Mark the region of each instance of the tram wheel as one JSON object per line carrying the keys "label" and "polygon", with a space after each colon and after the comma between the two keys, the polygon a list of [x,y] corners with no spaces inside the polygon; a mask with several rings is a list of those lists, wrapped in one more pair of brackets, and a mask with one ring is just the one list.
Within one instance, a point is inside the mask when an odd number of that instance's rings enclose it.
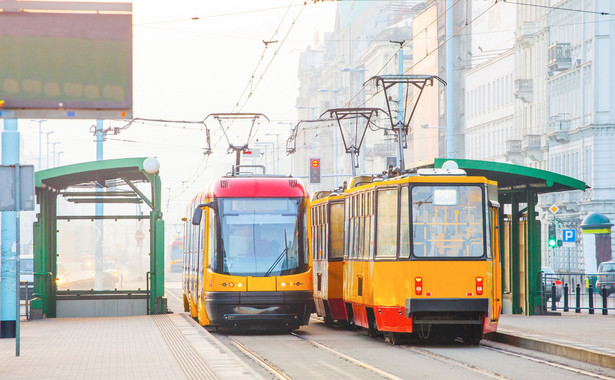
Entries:
{"label": "tram wheel", "polygon": [[375,317],[371,317],[370,319],[369,326],[367,330],[367,332],[368,336],[372,338],[376,338],[378,332],[378,328],[377,323]]}
{"label": "tram wheel", "polygon": [[479,346],[477,345],[479,345],[481,340],[482,340],[483,334],[480,328],[481,327],[477,328],[468,328],[464,331],[463,338],[463,343],[467,345]]}
{"label": "tram wheel", "polygon": [[390,332],[385,334],[385,341],[387,341],[393,345],[396,346],[401,344],[401,333]]}
{"label": "tram wheel", "polygon": [[324,319],[324,324],[328,326],[332,326],[334,322],[334,320],[329,316],[325,316]]}

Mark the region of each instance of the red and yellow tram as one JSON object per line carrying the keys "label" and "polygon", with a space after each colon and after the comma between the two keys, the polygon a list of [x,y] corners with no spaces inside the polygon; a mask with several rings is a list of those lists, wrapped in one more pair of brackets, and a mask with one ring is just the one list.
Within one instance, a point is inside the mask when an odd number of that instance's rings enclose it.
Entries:
{"label": "red and yellow tram", "polygon": [[209,188],[197,194],[189,205],[184,249],[185,271],[183,275],[184,306],[201,325],[219,327],[260,328],[265,327],[295,329],[307,323],[313,308],[311,259],[309,254],[308,237],[309,198],[300,180],[289,177],[239,174],[234,168],[233,174],[215,180]]}
{"label": "red and yellow tram", "polygon": [[[456,338],[461,337],[466,344],[478,344],[484,333],[496,330],[501,308],[501,295],[497,215],[497,184],[482,177],[468,176],[460,169],[421,169],[416,173],[390,178],[356,177],[342,194],[334,193],[314,198],[311,206],[314,259],[314,294],[317,313],[329,322],[335,319],[366,328],[370,335],[383,334],[395,345],[404,333],[413,333],[420,338],[427,339],[433,336]],[[343,258],[332,248],[341,240],[339,210],[331,212],[331,206],[343,206]],[[343,308],[339,306],[339,291],[342,287]]]}

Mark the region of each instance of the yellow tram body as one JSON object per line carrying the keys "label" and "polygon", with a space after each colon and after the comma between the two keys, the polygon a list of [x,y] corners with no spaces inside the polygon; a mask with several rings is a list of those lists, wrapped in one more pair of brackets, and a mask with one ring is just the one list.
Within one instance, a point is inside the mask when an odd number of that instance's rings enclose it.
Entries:
{"label": "yellow tram body", "polygon": [[[459,172],[444,174],[436,170],[424,171],[418,174],[367,181],[363,177],[353,180],[343,194],[312,200],[312,214],[340,197],[344,197],[344,248],[343,261],[332,262],[327,256],[314,254],[315,292],[316,311],[328,321],[335,319],[349,322],[367,329],[371,333],[395,334],[416,332],[420,337],[428,337],[433,330],[439,335],[461,336],[465,342],[476,344],[484,333],[496,330],[501,308],[501,291],[498,237],[497,198],[497,184],[482,177],[469,177]],[[328,300],[341,284],[345,316],[333,315]],[[316,214],[312,220],[312,236],[326,241],[313,243],[313,250],[318,244],[327,247],[328,229],[320,233]],[[325,292],[317,292],[317,277],[327,278]],[[330,227],[327,213],[323,213],[321,226]],[[341,279],[338,272],[342,268]]]}

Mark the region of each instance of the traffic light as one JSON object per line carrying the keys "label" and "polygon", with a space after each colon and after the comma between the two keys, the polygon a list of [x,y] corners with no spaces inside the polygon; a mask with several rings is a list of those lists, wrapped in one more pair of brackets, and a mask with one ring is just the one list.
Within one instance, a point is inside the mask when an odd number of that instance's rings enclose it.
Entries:
{"label": "traffic light", "polygon": [[309,177],[310,183],[320,183],[321,181],[320,162],[320,158],[311,158],[310,160],[310,164]]}
{"label": "traffic light", "polygon": [[550,223],[548,226],[548,243],[549,247],[556,247],[557,245],[556,232],[556,227],[554,223]]}

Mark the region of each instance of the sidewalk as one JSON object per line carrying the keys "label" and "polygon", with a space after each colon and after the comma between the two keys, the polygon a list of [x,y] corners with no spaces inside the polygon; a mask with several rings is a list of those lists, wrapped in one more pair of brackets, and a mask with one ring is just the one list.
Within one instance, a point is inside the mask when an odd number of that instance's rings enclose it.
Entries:
{"label": "sidewalk", "polygon": [[577,314],[573,312],[562,312],[560,316],[554,315],[545,316],[501,315],[497,333],[491,334],[487,339],[582,361],[610,368],[615,368],[615,315],[601,315]]}
{"label": "sidewalk", "polygon": [[113,318],[65,318],[36,320],[21,323],[21,357],[15,357],[15,339],[0,339],[0,379],[108,379],[112,378],[145,379],[159,378],[170,379],[248,379],[261,378],[230,350],[219,343],[205,330],[189,319],[188,315],[174,314]]}

